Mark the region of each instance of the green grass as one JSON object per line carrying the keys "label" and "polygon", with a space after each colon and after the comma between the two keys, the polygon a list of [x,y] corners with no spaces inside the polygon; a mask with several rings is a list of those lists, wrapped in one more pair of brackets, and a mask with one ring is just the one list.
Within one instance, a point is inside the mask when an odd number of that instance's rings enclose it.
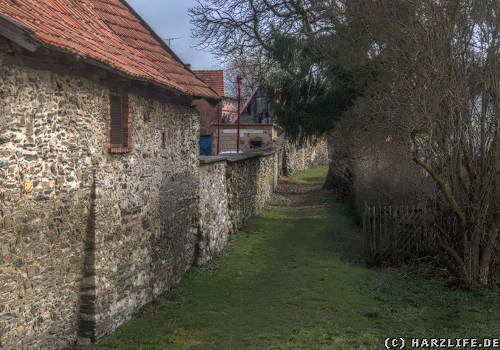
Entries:
{"label": "green grass", "polygon": [[302,172],[293,177],[293,182],[297,184],[314,184],[323,183],[326,177],[328,170],[328,166],[329,165],[325,164]]}
{"label": "green grass", "polygon": [[223,254],[205,267],[192,269],[179,284],[157,301],[147,306],[132,320],[120,328],[115,334],[99,342],[98,349],[382,349],[384,337],[498,337],[500,333],[500,304],[498,291],[489,291],[475,294],[447,289],[444,278],[433,278],[435,272],[426,268],[413,271],[406,269],[386,269],[374,270],[363,267],[358,228],[346,214],[343,207],[333,202],[330,195],[318,189],[326,175],[326,167],[319,167],[302,173],[281,185],[282,190],[260,214],[250,220],[242,230],[233,236],[230,244]]}

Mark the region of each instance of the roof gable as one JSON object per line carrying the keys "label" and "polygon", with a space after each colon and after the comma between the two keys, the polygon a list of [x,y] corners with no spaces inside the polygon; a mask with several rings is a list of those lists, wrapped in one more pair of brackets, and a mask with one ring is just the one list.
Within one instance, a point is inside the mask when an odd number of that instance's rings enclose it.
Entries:
{"label": "roof gable", "polygon": [[243,106],[242,110],[241,108],[242,114],[250,104],[254,98],[257,92],[260,88],[260,86],[257,86],[252,92],[251,94]]}
{"label": "roof gable", "polygon": [[188,70],[175,54],[169,49],[124,0],[24,0],[20,1],[0,0],[0,14],[22,27],[32,32],[32,36],[47,46],[65,50],[77,55],[98,61],[135,79],[152,81],[183,94],[214,99],[220,98],[215,92]]}
{"label": "roof gable", "polygon": [[221,96],[225,96],[224,81],[224,70],[196,70],[192,73],[194,73],[203,81],[209,86],[213,89]]}

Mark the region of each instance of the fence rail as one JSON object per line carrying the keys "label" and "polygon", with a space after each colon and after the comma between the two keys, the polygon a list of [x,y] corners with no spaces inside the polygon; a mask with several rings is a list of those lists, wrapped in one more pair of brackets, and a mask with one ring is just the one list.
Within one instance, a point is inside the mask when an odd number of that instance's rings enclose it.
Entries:
{"label": "fence rail", "polygon": [[394,262],[394,260],[403,260],[409,258],[417,258],[434,253],[437,248],[437,239],[430,223],[431,217],[428,210],[425,206],[421,205],[379,206],[370,206],[365,203],[364,211],[362,217],[365,250],[368,263],[373,264],[379,264],[382,262]]}

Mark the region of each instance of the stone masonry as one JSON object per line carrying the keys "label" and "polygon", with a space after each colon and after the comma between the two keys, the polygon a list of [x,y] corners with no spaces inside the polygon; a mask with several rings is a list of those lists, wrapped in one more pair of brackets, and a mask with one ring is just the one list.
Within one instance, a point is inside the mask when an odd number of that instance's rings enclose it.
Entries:
{"label": "stone masonry", "polygon": [[287,145],[242,156],[202,160],[198,158],[199,117],[193,108],[132,92],[128,93],[132,120],[131,153],[109,154],[107,147],[107,118],[110,88],[90,78],[29,68],[7,62],[0,57],[0,282],[0,349],[59,349],[78,343],[91,343],[112,332],[143,306],[177,283],[191,265],[205,263],[222,250],[235,226],[260,210],[277,185],[280,174],[292,172],[325,160],[326,150],[322,143],[302,149]]}
{"label": "stone masonry", "polygon": [[0,68],[0,202],[0,319],[0,346],[6,349],[58,348],[76,340],[79,318],[80,294],[91,186],[93,153],[102,152],[95,138],[95,128],[103,117],[104,90],[84,80],[21,68],[1,62]]}
{"label": "stone masonry", "polygon": [[197,257],[199,264],[207,262],[223,249],[232,231],[236,229],[238,225],[257,213],[265,204],[277,186],[280,175],[296,173],[298,171],[324,163],[327,159],[327,152],[325,140],[321,140],[316,143],[311,143],[301,146],[294,145],[285,142],[271,148],[236,156],[212,157],[200,157],[200,200],[199,251]]}
{"label": "stone masonry", "polygon": [[326,138],[324,138],[314,141],[310,140],[301,145],[297,145],[290,143],[284,144],[285,152],[283,160],[284,162],[284,173],[286,176],[290,176],[298,172],[315,166],[324,162],[328,159],[328,150]]}
{"label": "stone masonry", "polygon": [[[84,78],[31,69],[0,61],[0,267],[0,349],[58,349],[76,342],[79,334],[82,341],[93,341],[112,331],[132,315],[136,310],[175,283],[193,263],[198,222],[198,115],[192,108],[161,102],[129,93],[132,116],[132,152],[127,154],[110,154],[106,148],[109,89]],[[161,133],[165,133],[166,147],[162,148]]]}
{"label": "stone masonry", "polygon": [[[163,104],[156,101],[131,95],[134,116],[133,127],[133,152],[122,157],[106,153],[97,162],[96,224],[95,235],[95,278],[87,281],[90,285],[95,284],[95,333],[91,338],[98,339],[114,330],[142,306],[178,282],[186,270],[193,264],[198,222],[198,133],[198,117],[192,108]],[[166,132],[166,147],[161,149],[161,132]]]}
{"label": "stone masonry", "polygon": [[200,234],[198,244],[196,265],[201,265],[207,262],[221,250],[227,242],[232,226],[231,219],[229,215],[227,178],[226,180],[227,163],[224,158],[210,157],[204,157],[203,164],[200,168],[200,180],[199,184],[200,202]]}

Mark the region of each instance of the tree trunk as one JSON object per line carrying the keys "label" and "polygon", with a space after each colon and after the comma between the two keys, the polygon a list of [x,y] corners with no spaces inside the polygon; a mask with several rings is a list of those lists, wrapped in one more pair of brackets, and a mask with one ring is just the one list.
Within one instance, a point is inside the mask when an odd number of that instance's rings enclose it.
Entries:
{"label": "tree trunk", "polygon": [[[472,233],[471,238],[467,239],[462,242],[463,258],[462,273],[457,274],[457,277],[461,278],[463,286],[468,289],[472,289],[479,286],[484,287],[492,287],[496,278],[495,274],[497,262],[495,241],[497,241],[498,232],[489,232],[486,236],[490,243],[480,244],[477,237],[480,237],[481,233],[479,229],[477,231]],[[457,266],[461,265],[458,253],[453,257]],[[453,249],[458,249],[458,246]]]}
{"label": "tree trunk", "polygon": [[479,259],[479,283],[484,286],[490,286],[494,283],[496,278],[495,274],[497,265],[499,262],[496,254],[498,250],[499,235],[498,230],[488,234],[489,242],[481,247]]}
{"label": "tree trunk", "polygon": [[335,191],[343,203],[351,205],[354,201],[353,193],[353,162],[349,147],[338,130],[327,136],[329,159],[329,168],[327,178],[323,188]]}

